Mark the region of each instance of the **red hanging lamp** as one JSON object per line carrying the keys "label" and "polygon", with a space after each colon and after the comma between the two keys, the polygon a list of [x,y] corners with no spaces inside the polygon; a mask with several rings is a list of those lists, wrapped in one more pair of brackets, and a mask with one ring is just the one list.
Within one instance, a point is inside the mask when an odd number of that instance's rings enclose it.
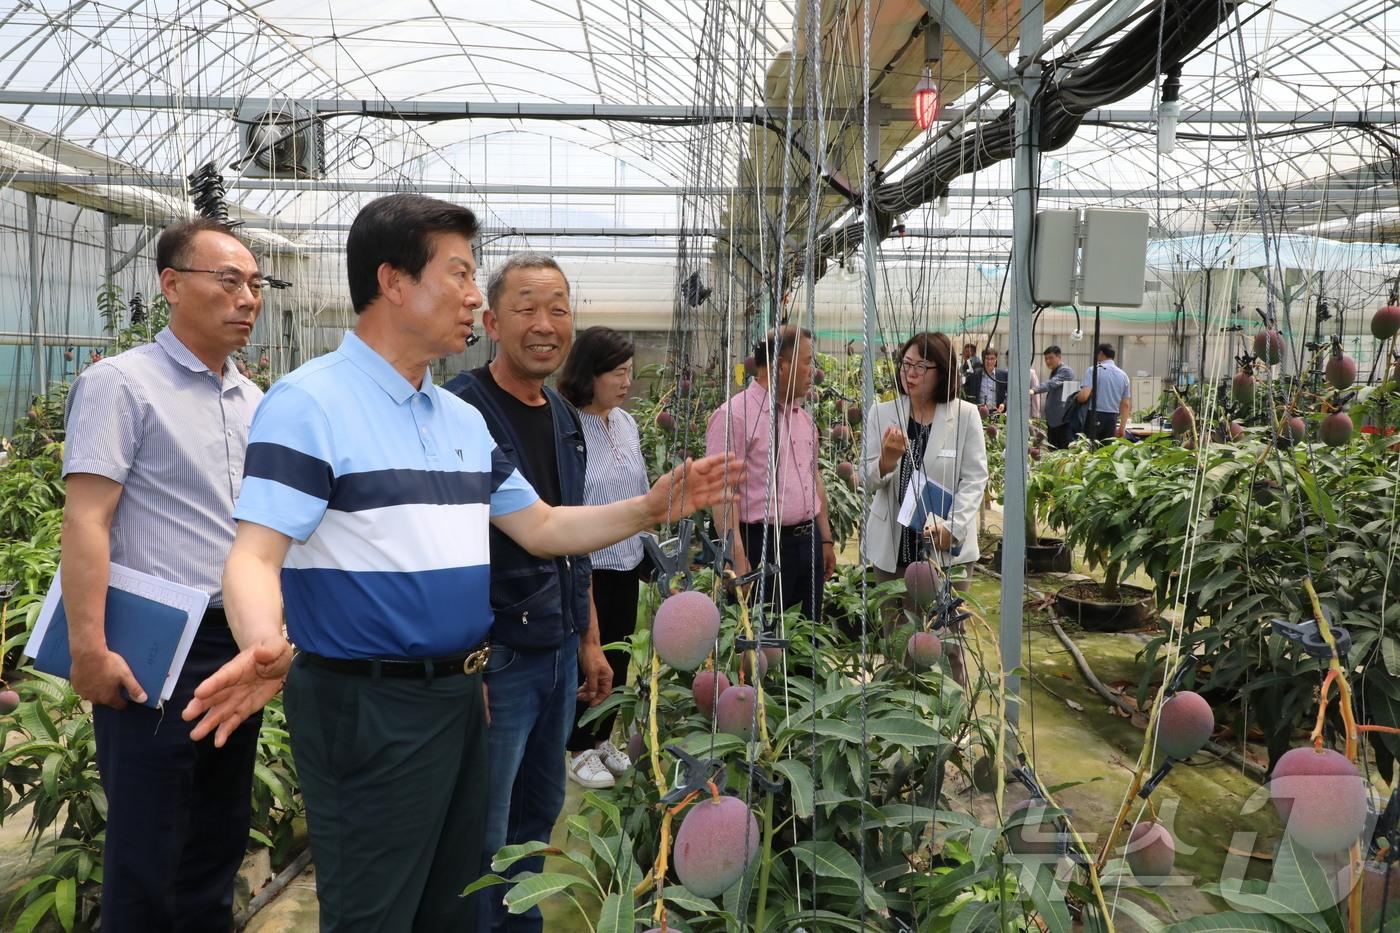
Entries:
{"label": "red hanging lamp", "polygon": [[919,80],[915,88],[913,98],[913,115],[914,121],[921,130],[927,130],[938,120],[941,108],[941,101],[939,89],[927,74]]}

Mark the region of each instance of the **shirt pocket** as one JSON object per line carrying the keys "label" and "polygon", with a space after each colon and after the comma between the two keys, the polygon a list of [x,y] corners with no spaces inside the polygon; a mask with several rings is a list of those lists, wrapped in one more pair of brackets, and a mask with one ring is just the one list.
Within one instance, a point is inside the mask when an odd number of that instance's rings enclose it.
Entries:
{"label": "shirt pocket", "polygon": [[545,570],[533,568],[504,574],[494,573],[492,584],[492,608],[496,622],[506,621],[522,625],[558,626],[562,618],[561,589],[558,572],[552,562]]}

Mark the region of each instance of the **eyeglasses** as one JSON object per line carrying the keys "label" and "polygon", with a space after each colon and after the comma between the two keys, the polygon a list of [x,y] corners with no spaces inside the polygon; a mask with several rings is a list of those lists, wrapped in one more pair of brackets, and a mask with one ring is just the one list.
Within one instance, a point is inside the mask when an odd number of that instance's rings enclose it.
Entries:
{"label": "eyeglasses", "polygon": [[177,267],[171,267],[174,271],[186,273],[206,273],[214,275],[218,280],[224,291],[231,295],[236,295],[246,286],[254,298],[259,297],[267,283],[267,279],[257,276],[245,279],[236,272],[229,270],[206,269]]}
{"label": "eyeglasses", "polygon": [[939,365],[920,361],[903,360],[900,364],[900,369],[906,372],[912,373],[925,374],[932,370],[940,369]]}

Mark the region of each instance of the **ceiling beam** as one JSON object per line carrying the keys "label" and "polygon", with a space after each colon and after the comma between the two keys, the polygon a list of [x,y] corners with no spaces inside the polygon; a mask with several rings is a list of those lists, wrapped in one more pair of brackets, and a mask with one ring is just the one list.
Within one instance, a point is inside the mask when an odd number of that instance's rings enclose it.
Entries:
{"label": "ceiling beam", "polygon": [[947,33],[991,82],[1001,88],[1009,90],[1016,78],[1015,72],[1006,58],[957,4],[948,0],[920,0],[932,19],[940,24]]}
{"label": "ceiling beam", "polygon": [[[497,196],[653,196],[657,197],[720,196],[760,193],[779,196],[783,189],[771,185],[760,188],[753,186],[575,185],[415,182],[324,179],[318,180],[225,178],[228,190],[279,191],[288,193],[319,192],[413,193]],[[21,172],[0,173],[0,185],[125,185],[155,189],[185,191],[189,182],[177,176],[154,175]],[[1256,197],[1252,190],[1226,188],[1134,189],[1056,187],[1039,189],[1040,198],[1099,200],[1106,199],[1136,199],[1202,200]],[[1400,195],[1400,188],[1349,187],[1341,183],[1326,187],[1282,188],[1264,194],[1271,204],[1368,199]],[[1013,188],[960,186],[949,189],[950,198],[994,199],[1013,196]]]}
{"label": "ceiling beam", "polygon": [[[285,110],[291,104],[324,116],[371,116],[389,119],[436,121],[454,119],[533,119],[563,121],[610,120],[622,122],[651,121],[704,124],[765,121],[780,123],[786,121],[786,107],[744,106],[729,108],[719,115],[712,108],[695,106],[484,102],[323,98],[292,101],[286,98],[92,92],[71,89],[55,91],[30,91],[0,88],[0,104],[37,106],[189,111],[208,110],[241,113]],[[1251,114],[1237,110],[1184,109],[1178,122],[1193,123],[1324,124],[1344,125],[1362,123],[1391,124],[1400,122],[1400,109],[1330,110],[1320,108],[1309,110],[1262,110]],[[1155,111],[1099,109],[1090,111],[1083,121],[1088,124],[1155,122]],[[911,111],[872,103],[872,120],[912,121]],[[1002,109],[965,114],[957,108],[944,108],[946,118],[989,119],[1000,116]],[[828,108],[824,112],[828,120],[862,119],[860,108]]]}

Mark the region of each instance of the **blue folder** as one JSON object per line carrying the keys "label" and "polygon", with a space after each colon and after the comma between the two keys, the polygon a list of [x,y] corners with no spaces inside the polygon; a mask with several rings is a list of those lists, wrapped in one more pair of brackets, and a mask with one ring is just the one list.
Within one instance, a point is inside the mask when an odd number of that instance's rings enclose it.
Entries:
{"label": "blue folder", "polygon": [[[185,627],[186,614],[183,610],[110,586],[106,596],[105,629],[108,648],[124,658],[147,697],[143,705],[154,708],[160,705],[164,682],[170,670]],[[70,675],[71,657],[65,608],[61,599],[42,643],[32,655],[35,669],[67,679]]]}
{"label": "blue folder", "polygon": [[941,484],[931,480],[926,480],[917,492],[913,514],[907,527],[922,530],[931,515],[947,521],[951,513],[954,499],[954,494]]}
{"label": "blue folder", "polygon": [[[922,531],[931,515],[946,521],[950,517],[955,497],[953,492],[941,484],[931,479],[926,479],[915,498],[914,509],[907,527]],[[961,549],[961,544],[955,544],[951,552],[952,556],[959,556]]]}

